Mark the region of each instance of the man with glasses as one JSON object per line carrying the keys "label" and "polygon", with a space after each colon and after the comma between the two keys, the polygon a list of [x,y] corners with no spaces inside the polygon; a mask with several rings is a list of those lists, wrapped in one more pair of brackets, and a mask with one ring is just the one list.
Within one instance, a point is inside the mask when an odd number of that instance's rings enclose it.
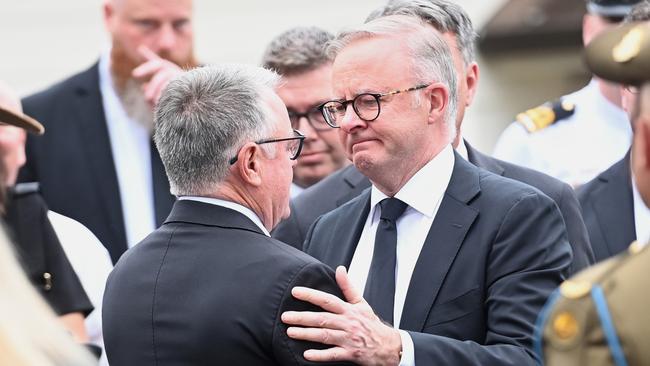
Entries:
{"label": "man with glasses", "polygon": [[[501,135],[494,150],[494,157],[537,170],[566,182],[575,187],[582,185],[595,177],[625,155],[631,145],[632,133],[628,117],[622,108],[620,90],[620,85],[594,76],[589,84],[576,92],[563,96],[558,100],[527,111],[518,115],[517,120],[508,126]],[[583,44],[588,45],[593,38],[603,31],[617,26],[635,5],[643,0],[586,0],[587,13],[583,19]]]}
{"label": "man with glasses", "polygon": [[[572,188],[567,184],[539,172],[495,159],[482,153],[469,144],[462,134],[462,125],[464,121],[465,109],[471,105],[478,84],[479,74],[479,67],[475,59],[475,41],[476,35],[469,17],[461,7],[447,0],[392,0],[386,5],[373,12],[367,19],[371,20],[383,16],[399,14],[411,16],[425,22],[442,33],[450,49],[458,79],[458,97],[456,123],[456,137],[452,145],[460,155],[471,163],[490,172],[528,184],[540,190],[556,202],[565,222],[569,241],[572,247],[573,255],[570,273],[574,273],[594,263],[594,257],[589,243],[587,231],[581,216],[579,203]],[[291,217],[280,224],[273,234],[278,239],[295,246],[301,248],[310,226],[319,216],[340,206],[357,196],[371,184],[352,164],[308,189],[291,201]]]}
{"label": "man with glasses", "polygon": [[350,361],[360,364],[403,365],[536,365],[532,350],[533,323],[547,296],[562,282],[572,260],[563,219],[554,202],[535,188],[493,174],[471,165],[452,149],[456,128],[457,80],[450,51],[440,32],[410,16],[385,16],[340,34],[328,49],[335,55],[332,74],[334,98],[322,106],[327,123],[339,127],[339,136],[355,167],[372,181],[372,187],[350,202],[317,219],[306,238],[304,250],[337,270],[337,281],[345,297],[345,301],[317,290],[301,287],[293,289],[293,296],[324,308],[325,312],[284,312],[281,319],[291,326],[287,332],[291,338],[331,344],[330,350],[309,350],[304,355],[309,361]]}
{"label": "man with glasses", "polygon": [[331,58],[325,54],[325,44],[334,37],[331,34],[316,27],[295,27],[281,34],[271,41],[265,52],[262,62],[264,67],[278,72],[282,77],[283,81],[277,92],[287,107],[293,128],[301,130],[305,135],[304,149],[294,169],[294,178],[292,186],[292,198],[337,170],[349,163],[341,146],[336,132],[327,125],[317,107],[331,97]]}
{"label": "man with glasses", "polygon": [[154,139],[169,179],[172,193],[179,197],[165,223],[121,258],[108,280],[104,297],[103,319],[106,350],[109,362],[116,365],[188,364],[247,365],[307,365],[302,353],[313,344],[289,339],[278,314],[287,310],[319,310],[291,297],[290,289],[295,286],[315,287],[331,293],[340,294],[331,269],[303,253],[269,237],[269,231],[289,213],[289,186],[293,176],[292,169],[301,151],[304,136],[291,128],[286,108],[275,92],[278,75],[262,68],[232,65],[195,69],[182,75],[167,86],[156,109]]}

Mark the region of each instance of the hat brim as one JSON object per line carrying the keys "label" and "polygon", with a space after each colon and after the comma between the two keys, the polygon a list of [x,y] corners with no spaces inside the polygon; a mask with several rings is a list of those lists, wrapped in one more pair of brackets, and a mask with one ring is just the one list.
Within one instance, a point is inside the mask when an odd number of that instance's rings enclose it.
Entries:
{"label": "hat brim", "polygon": [[44,133],[44,126],[40,123],[34,119],[28,116],[21,113],[16,113],[2,107],[0,107],[0,124],[5,124],[12,125],[17,127],[22,128],[32,133],[40,135]]}

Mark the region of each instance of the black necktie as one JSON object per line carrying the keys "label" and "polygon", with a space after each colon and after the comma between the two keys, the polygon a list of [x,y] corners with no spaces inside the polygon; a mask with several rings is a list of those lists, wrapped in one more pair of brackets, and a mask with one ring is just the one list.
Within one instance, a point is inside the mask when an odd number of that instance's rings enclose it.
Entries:
{"label": "black necktie", "polygon": [[396,221],[403,213],[408,205],[396,198],[383,199],[379,204],[381,208],[380,221],[378,225],[375,240],[374,251],[364,293],[364,297],[379,317],[392,325],[393,319],[395,288],[396,251],[397,237]]}

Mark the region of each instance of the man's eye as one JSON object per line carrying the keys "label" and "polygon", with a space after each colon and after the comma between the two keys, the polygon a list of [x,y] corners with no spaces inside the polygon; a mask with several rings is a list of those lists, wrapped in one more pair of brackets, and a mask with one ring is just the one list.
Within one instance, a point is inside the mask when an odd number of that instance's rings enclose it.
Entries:
{"label": "man's eye", "polygon": [[140,20],[135,20],[134,23],[139,27],[143,29],[149,30],[150,29],[155,29],[158,25],[156,21],[152,20],[144,19],[138,19]]}

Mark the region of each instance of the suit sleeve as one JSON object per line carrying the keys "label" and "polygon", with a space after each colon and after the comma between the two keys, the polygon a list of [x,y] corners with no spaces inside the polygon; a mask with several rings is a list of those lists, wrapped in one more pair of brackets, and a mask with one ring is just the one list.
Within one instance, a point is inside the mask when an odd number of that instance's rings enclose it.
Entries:
{"label": "suit sleeve", "polygon": [[271,233],[274,238],[300,250],[301,250],[304,238],[301,233],[298,217],[295,206],[292,201],[290,203],[290,208],[291,212],[289,217],[278,224]]}
{"label": "suit sleeve", "polygon": [[566,224],[568,239],[571,244],[573,251],[573,257],[572,264],[568,274],[574,274],[587,267],[595,263],[595,257],[589,239],[588,232],[582,217],[580,205],[572,188],[568,185],[564,184],[560,199],[557,203]]}
{"label": "suit sleeve", "polygon": [[[288,337],[286,332],[288,327],[283,323],[280,317],[283,312],[288,311],[322,311],[322,309],[308,303],[296,300],[291,294],[291,289],[296,286],[303,286],[312,288],[330,293],[342,298],[343,296],[335,281],[333,271],[324,264],[314,262],[304,266],[290,282],[283,296],[275,322],[272,341],[275,358],[280,365],[323,365],[323,363],[310,362],[304,359],[303,355],[306,350],[311,349],[325,349],[331,347],[325,345],[311,342],[297,341]],[[327,363],[327,365],[349,365],[349,363]]]}
{"label": "suit sleeve", "polygon": [[536,365],[538,361],[532,349],[534,323],[548,296],[563,280],[571,261],[571,250],[567,240],[564,222],[555,203],[545,196],[535,193],[524,196],[513,205],[505,216],[491,246],[491,252],[487,259],[485,307],[486,315],[486,338],[483,344],[416,332],[409,332],[414,343],[416,365]]}

